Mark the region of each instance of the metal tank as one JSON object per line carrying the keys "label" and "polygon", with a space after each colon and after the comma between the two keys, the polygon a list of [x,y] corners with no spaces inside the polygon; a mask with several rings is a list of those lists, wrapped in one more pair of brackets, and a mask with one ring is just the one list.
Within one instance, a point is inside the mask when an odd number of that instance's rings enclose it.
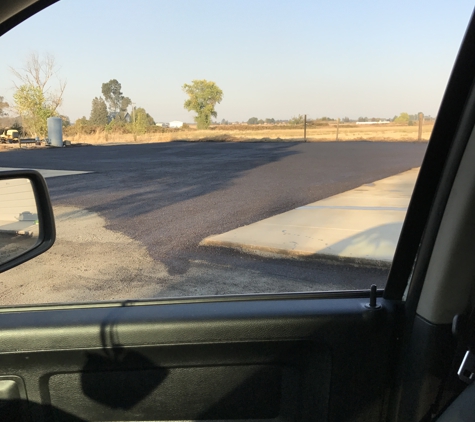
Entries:
{"label": "metal tank", "polygon": [[54,147],[63,147],[62,119],[59,117],[51,117],[47,119],[48,139],[47,144]]}

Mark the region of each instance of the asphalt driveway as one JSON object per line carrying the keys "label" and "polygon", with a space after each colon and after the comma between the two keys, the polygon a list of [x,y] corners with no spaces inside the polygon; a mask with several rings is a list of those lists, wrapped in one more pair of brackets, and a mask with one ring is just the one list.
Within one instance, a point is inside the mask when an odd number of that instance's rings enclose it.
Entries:
{"label": "asphalt driveway", "polygon": [[[144,246],[151,258],[164,264],[171,288],[161,288],[157,296],[189,294],[194,283],[211,283],[214,287],[204,293],[226,293],[226,288],[218,289],[224,274],[253,272],[255,281],[261,275],[267,287],[245,287],[254,291],[272,290],[274,279],[277,292],[295,289],[296,282],[304,290],[320,290],[324,288],[350,289],[367,288],[372,283],[384,286],[387,270],[336,265],[322,262],[311,262],[257,257],[218,248],[197,246],[207,236],[222,233],[392,175],[420,166],[427,144],[405,142],[245,143],[175,143],[85,147],[39,150],[14,150],[0,154],[0,166],[62,170],[89,171],[93,173],[48,179],[53,206],[82,208],[105,218],[107,229],[123,234]],[[198,264],[201,272],[198,282],[194,269]]]}

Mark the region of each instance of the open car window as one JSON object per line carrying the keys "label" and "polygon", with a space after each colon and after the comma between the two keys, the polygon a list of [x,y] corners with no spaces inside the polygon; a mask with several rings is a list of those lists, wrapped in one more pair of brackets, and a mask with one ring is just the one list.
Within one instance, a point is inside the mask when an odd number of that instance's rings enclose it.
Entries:
{"label": "open car window", "polygon": [[473,256],[475,189],[475,60],[475,16],[470,21],[457,54],[472,5],[421,4],[404,7],[368,3],[328,5],[220,2],[84,2],[62,1],[12,30],[12,28],[54,1],[19,0],[0,4],[0,47],[9,66],[0,76],[0,224],[0,420],[25,421],[146,420],[263,421],[387,421],[416,422],[434,420],[449,404],[448,419],[474,405],[461,393],[473,376]]}
{"label": "open car window", "polygon": [[[389,5],[347,5],[249,3],[147,2],[125,3],[60,1],[7,33],[0,40],[5,64],[0,69],[0,94],[2,101],[0,166],[5,170],[16,168],[38,169],[47,179],[58,229],[56,244],[45,254],[0,276],[2,305],[268,293],[319,292],[366,290],[374,283],[380,290],[385,287],[416,180],[436,121],[442,96],[472,9],[468,2],[454,6],[421,4],[398,10]],[[20,213],[9,216],[20,222]]]}

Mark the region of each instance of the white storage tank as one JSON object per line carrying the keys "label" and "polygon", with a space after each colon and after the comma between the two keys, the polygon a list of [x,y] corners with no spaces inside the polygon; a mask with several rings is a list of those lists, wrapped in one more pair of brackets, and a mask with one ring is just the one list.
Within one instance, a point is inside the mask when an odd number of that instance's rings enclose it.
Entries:
{"label": "white storage tank", "polygon": [[62,121],[61,117],[51,117],[47,119],[48,139],[47,144],[51,146],[58,147],[63,147]]}

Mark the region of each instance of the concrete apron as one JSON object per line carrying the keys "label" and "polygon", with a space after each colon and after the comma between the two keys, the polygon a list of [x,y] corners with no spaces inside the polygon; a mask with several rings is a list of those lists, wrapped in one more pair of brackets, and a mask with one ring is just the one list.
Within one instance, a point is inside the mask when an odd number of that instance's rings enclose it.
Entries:
{"label": "concrete apron", "polygon": [[[39,172],[44,178],[59,177],[64,176],[77,175],[81,174],[92,173],[93,172],[87,171],[79,171],[61,170],[39,169],[33,169]],[[4,171],[21,170],[26,170],[30,168],[18,168],[4,167],[0,167],[0,172]]]}
{"label": "concrete apron", "polygon": [[288,257],[300,259],[313,258],[337,260],[357,264],[387,267],[391,264],[407,209],[419,170],[415,168],[410,170],[307,205],[225,233],[205,238],[199,245],[233,248],[249,253],[273,257]]}

